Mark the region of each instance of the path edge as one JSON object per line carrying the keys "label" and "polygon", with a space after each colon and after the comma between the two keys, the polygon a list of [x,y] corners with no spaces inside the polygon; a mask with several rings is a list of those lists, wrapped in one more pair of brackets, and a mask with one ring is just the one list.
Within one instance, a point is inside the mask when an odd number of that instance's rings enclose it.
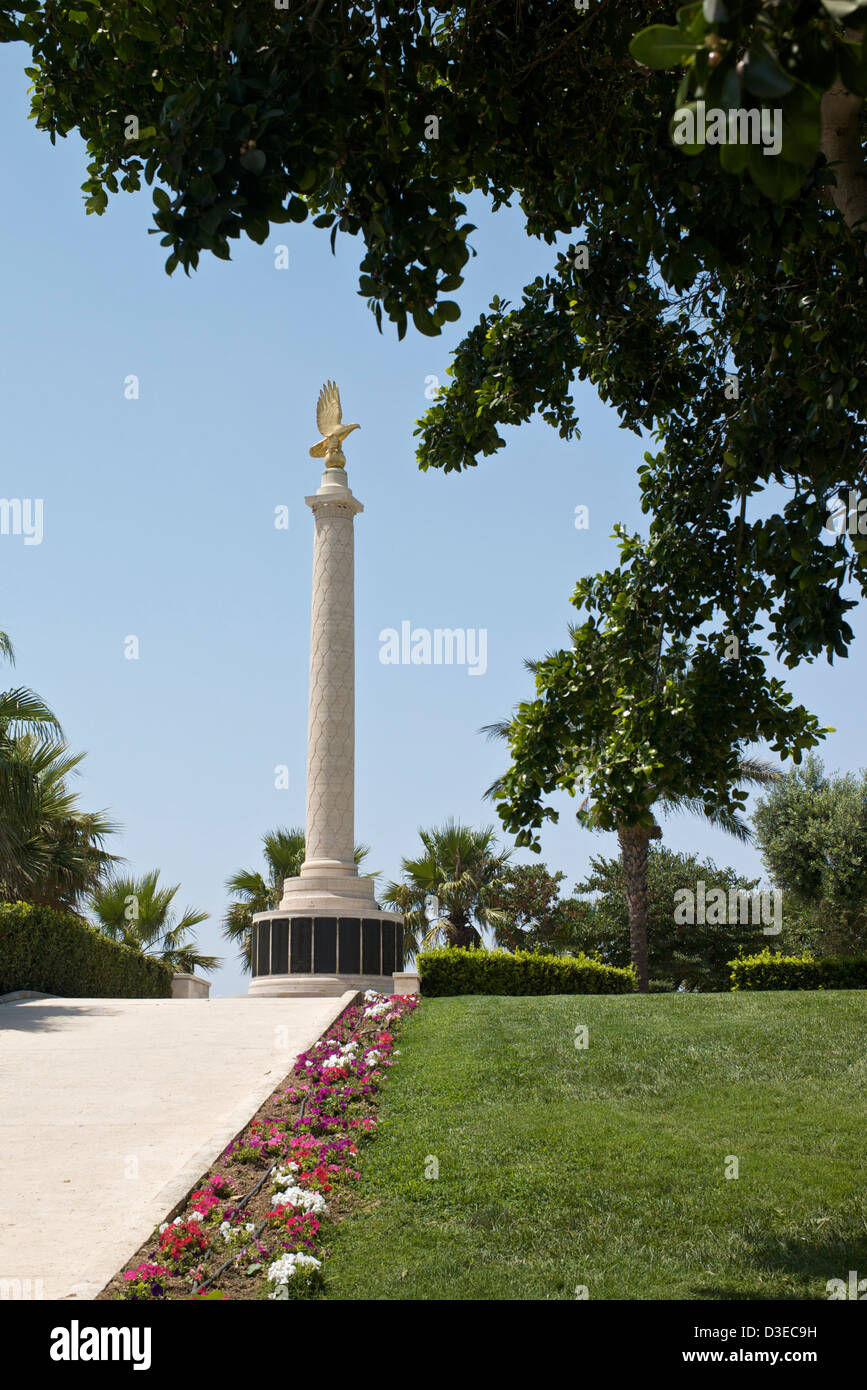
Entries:
{"label": "path edge", "polygon": [[[279,1084],[271,1074],[249,1090],[232,1110],[226,1120],[157,1193],[139,1223],[129,1236],[117,1241],[111,1255],[107,1255],[68,1288],[67,1292],[59,1296],[60,1301],[94,1301],[134,1253],[145,1243],[155,1227],[163,1220],[170,1221],[184,1209],[191,1194],[228,1145],[242,1134],[253,1117]],[[342,1013],[361,997],[361,991],[351,990],[334,998],[334,1008],[324,1025],[320,1021],[296,1053],[285,1075],[291,1074],[299,1054],[310,1049],[332,1026]]]}

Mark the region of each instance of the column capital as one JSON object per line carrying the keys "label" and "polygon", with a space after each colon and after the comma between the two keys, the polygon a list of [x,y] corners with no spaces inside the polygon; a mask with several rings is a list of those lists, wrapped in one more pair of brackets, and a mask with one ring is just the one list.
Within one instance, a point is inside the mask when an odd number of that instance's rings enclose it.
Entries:
{"label": "column capital", "polygon": [[354,516],[364,511],[364,505],[347,489],[342,492],[332,488],[326,495],[321,492],[305,497],[305,502],[311,509],[315,515],[345,515]]}
{"label": "column capital", "polygon": [[329,467],[324,470],[320,487],[315,494],[305,497],[305,502],[315,514],[322,512],[327,515],[330,510],[339,514],[348,512],[353,516],[363,511],[363,505],[354,495],[349,487],[345,469]]}

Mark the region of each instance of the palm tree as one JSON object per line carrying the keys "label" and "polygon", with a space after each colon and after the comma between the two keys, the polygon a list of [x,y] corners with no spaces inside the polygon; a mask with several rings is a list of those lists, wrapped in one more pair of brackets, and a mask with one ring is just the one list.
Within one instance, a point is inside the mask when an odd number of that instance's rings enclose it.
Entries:
{"label": "palm tree", "polygon": [[[404,914],[405,948],[410,956],[441,938],[450,945],[466,948],[481,945],[481,928],[487,926],[495,928],[501,916],[487,902],[488,890],[502,875],[511,856],[512,850],[498,850],[493,825],[475,829],[449,819],[443,826],[418,830],[425,853],[418,859],[402,859],[404,883],[389,882],[381,895],[381,900]],[[436,904],[434,921],[427,919],[427,906],[432,898]]]}
{"label": "palm tree", "polygon": [[[251,934],[254,914],[277,908],[282,898],[284,880],[298,876],[305,857],[305,833],[301,827],[279,827],[262,837],[266,868],[264,877],[260,870],[241,869],[227,880],[226,889],[236,900],[229,905],[222,923],[223,935],[239,947],[239,959],[246,970],[251,968]],[[355,863],[360,864],[369,852],[369,846],[362,844],[355,847]]]}
{"label": "palm tree", "polygon": [[[42,700],[30,690],[20,687],[0,693],[0,816],[0,884],[19,873],[22,838],[27,825],[32,823],[38,800],[38,793],[32,771],[24,757],[20,740],[27,735],[40,739],[61,736],[58,719]],[[14,664],[14,651],[7,633],[0,631],[0,655]]]}
{"label": "palm tree", "polygon": [[[67,780],[85,755],[70,753],[55,715],[36,694],[24,688],[0,692],[0,901],[24,900],[74,912],[82,896],[97,884],[114,858],[103,847],[104,838],[117,828],[100,812],[86,813],[79,810]],[[0,632],[0,654],[14,663],[14,650],[6,632]]]}
{"label": "palm tree", "polygon": [[179,918],[171,907],[180,884],[170,888],[158,886],[159,871],[155,870],[139,878],[116,876],[98,887],[91,895],[89,904],[100,930],[114,940],[157,958],[181,972],[212,971],[221,964],[221,958],[201,953],[194,937],[188,936],[193,927],[208,919],[210,914],[187,907]]}
{"label": "palm tree", "polygon": [[[654,798],[652,794],[648,806],[650,825],[617,825],[617,835],[623,864],[629,920],[631,957],[641,993],[649,990],[647,929],[648,919],[647,865],[650,840],[662,838],[662,830],[652,812],[655,806],[665,815],[682,812],[699,815],[716,828],[723,829],[742,842],[750,842],[753,834],[746,822],[732,809],[721,807],[708,808],[699,798],[660,795]],[[765,786],[779,779],[781,772],[771,764],[754,758],[739,759],[739,774],[733,785],[739,789],[755,786]],[[480,729],[490,738],[508,739],[511,726],[510,721],[498,721]],[[499,778],[483,794],[490,799],[500,789],[501,783]],[[592,824],[593,809],[585,797],[578,812],[588,811]],[[535,674],[540,663],[526,659],[525,667]]]}
{"label": "palm tree", "polygon": [[16,848],[12,861],[7,863],[0,884],[0,896],[8,901],[22,900],[75,912],[82,898],[98,886],[117,858],[104,848],[104,842],[118,827],[101,812],[84,812],[78,808],[76,795],[69,787],[67,778],[77,769],[85,754],[72,754],[63,740],[26,734],[8,742],[8,749],[30,784],[28,814],[19,816],[15,830]]}

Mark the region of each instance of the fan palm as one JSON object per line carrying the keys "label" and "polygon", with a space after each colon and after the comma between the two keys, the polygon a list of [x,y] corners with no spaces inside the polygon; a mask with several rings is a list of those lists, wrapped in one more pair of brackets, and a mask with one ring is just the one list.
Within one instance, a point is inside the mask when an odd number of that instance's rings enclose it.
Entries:
{"label": "fan palm", "polygon": [[[42,700],[29,689],[18,687],[0,693],[0,816],[0,883],[19,872],[22,839],[35,814],[38,801],[38,790],[31,769],[22,755],[21,738],[28,735],[38,738],[61,737],[58,719]],[[8,635],[0,630],[0,654],[14,664],[14,651]]]}
{"label": "fan palm", "polygon": [[[488,891],[504,872],[513,851],[498,849],[493,825],[475,829],[449,819],[443,826],[418,830],[425,853],[417,859],[402,859],[403,883],[388,883],[381,896],[382,901],[404,914],[405,950],[410,955],[440,939],[453,946],[474,947],[481,943],[481,929],[486,926],[495,928],[502,914],[494,910],[487,901]],[[427,913],[431,903],[435,906],[430,920]]]}
{"label": "fan palm", "polygon": [[[244,869],[232,875],[226,882],[226,889],[236,900],[230,904],[223,919],[222,930],[224,936],[239,947],[239,956],[244,969],[249,969],[251,964],[251,932],[254,914],[278,907],[282,898],[284,880],[298,876],[305,857],[305,833],[301,827],[279,827],[261,837],[265,859],[265,874],[258,870]],[[369,846],[361,844],[355,847],[355,863],[360,864],[369,852]]]}
{"label": "fan palm", "polygon": [[180,886],[160,887],[158,869],[139,877],[115,876],[97,888],[90,897],[89,906],[101,931],[114,940],[158,958],[179,972],[212,971],[221,964],[220,958],[199,951],[192,929],[210,917],[208,913],[187,907],[179,918],[171,906]]}
{"label": "fan palm", "polygon": [[62,739],[34,737],[27,733],[10,743],[10,751],[31,783],[31,803],[25,816],[19,817],[15,833],[16,844],[14,862],[8,863],[0,884],[1,897],[12,902],[22,899],[74,913],[82,898],[99,884],[118,857],[104,849],[104,840],[118,828],[102,811],[84,812],[77,807],[75,791],[69,790],[68,777],[82,761],[84,753],[71,753]]}

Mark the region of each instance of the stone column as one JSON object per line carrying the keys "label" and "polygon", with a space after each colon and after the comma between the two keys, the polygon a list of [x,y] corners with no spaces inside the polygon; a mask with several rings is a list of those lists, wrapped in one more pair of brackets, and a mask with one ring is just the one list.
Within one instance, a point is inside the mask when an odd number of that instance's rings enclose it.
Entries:
{"label": "stone column", "polygon": [[369,988],[391,993],[394,974],[404,972],[403,916],[383,910],[376,901],[374,880],[358,872],[354,856],[354,517],[364,509],[348,486],[341,443],[357,425],[343,425],[337,386],[328,381],[320,394],[316,420],[323,438],[309,453],[326,461],[319,491],[305,499],[315,518],[309,694],[306,807],[306,856],[298,876],[284,880],[281,904],[253,915],[251,995],[334,995]]}
{"label": "stone column", "polygon": [[303,878],[324,873],[356,875],[354,855],[354,516],[364,510],[349,488],[344,468],[326,468],[318,493],[305,499],[315,518],[309,693],[306,811],[306,857],[300,873]]}

